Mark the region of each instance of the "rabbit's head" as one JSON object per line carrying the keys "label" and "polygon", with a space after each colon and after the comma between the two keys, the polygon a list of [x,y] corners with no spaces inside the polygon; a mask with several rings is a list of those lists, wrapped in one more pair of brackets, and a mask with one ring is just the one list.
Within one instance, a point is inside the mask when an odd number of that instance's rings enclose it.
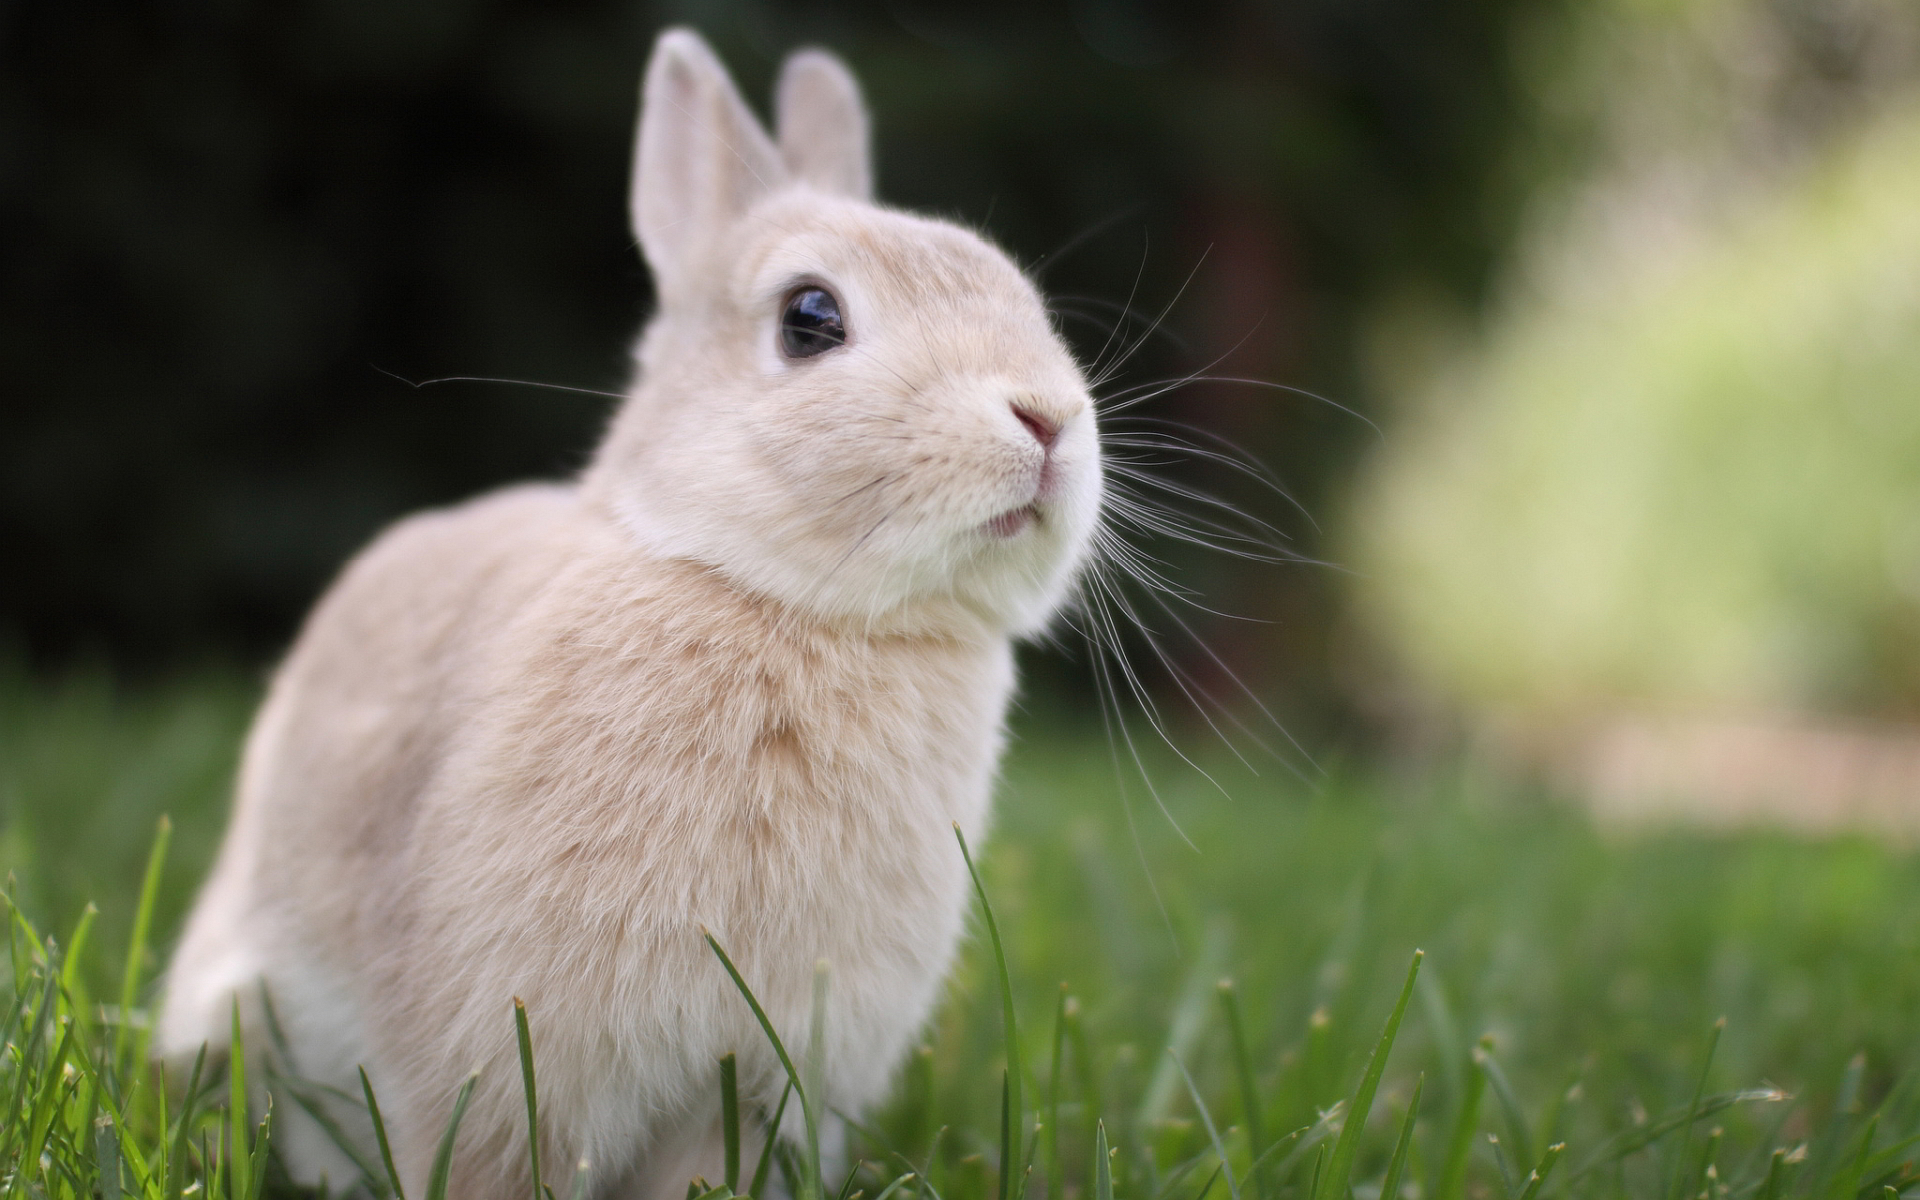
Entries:
{"label": "rabbit's head", "polygon": [[637,347],[639,375],[587,477],[587,485],[649,551],[706,563],[742,586],[821,616],[886,624],[959,609],[1013,634],[1038,631],[1067,595],[1097,519],[1103,487],[1095,415],[1086,383],[1033,285],[1003,253],[958,226],[875,206],[870,197],[867,120],[856,83],[836,58],[809,50],[788,60],[777,87],[777,144],[761,127],[708,47],[693,33],[674,29],[659,37],[645,76],[631,199],[632,223],[655,280],[659,308]]}

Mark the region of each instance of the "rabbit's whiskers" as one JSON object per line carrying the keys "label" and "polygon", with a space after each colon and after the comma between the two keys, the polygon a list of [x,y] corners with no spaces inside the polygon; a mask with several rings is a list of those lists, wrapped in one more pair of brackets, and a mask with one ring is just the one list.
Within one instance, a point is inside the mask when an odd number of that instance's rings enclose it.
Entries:
{"label": "rabbit's whiskers", "polygon": [[[1258,321],[1233,346],[1200,369],[1184,375],[1128,385],[1097,396],[1107,491],[1089,565],[1067,623],[1089,644],[1091,672],[1127,821],[1156,900],[1160,898],[1139,843],[1126,775],[1136,776],[1175,831],[1186,838],[1164,801],[1128,718],[1133,707],[1175,757],[1219,786],[1174,740],[1161,709],[1135,661],[1139,645],[1232,755],[1251,771],[1259,772],[1240,747],[1243,740],[1309,785],[1325,773],[1257,692],[1198,631],[1182,607],[1222,620],[1254,620],[1210,607],[1195,590],[1174,581],[1174,565],[1147,549],[1152,539],[1166,538],[1249,561],[1337,566],[1301,553],[1286,533],[1221,496],[1161,473],[1183,459],[1219,469],[1276,497],[1319,531],[1313,516],[1263,463],[1227,438],[1180,422],[1128,412],[1198,383],[1254,387],[1306,398],[1378,428],[1363,415],[1318,393],[1276,382],[1213,373],[1259,329]],[[1050,311],[1106,330],[1106,337],[1087,369],[1096,392],[1110,383],[1154,336],[1172,338],[1165,321],[1200,269],[1197,262],[1172,300],[1148,321],[1133,307],[1145,258],[1125,304],[1084,297],[1055,297]],[[1156,626],[1165,623],[1236,694],[1233,704],[1215,693],[1180,655],[1172,653]]]}
{"label": "rabbit's whiskers", "polygon": [[368,364],[373,370],[417,390],[436,385],[451,383],[482,383],[518,386],[621,400],[626,399],[626,393],[539,381],[513,378],[464,375],[449,376],[417,381],[373,364]]}

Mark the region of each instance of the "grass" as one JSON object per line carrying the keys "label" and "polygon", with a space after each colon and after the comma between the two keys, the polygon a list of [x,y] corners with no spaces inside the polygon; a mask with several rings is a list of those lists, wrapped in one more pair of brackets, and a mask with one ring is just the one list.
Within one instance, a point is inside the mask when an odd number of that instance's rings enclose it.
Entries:
{"label": "grass", "polygon": [[[1096,733],[1030,723],[1018,730],[990,846],[974,848],[982,900],[989,902],[926,1041],[887,1107],[855,1118],[851,1179],[819,1177],[804,1150],[777,1163],[736,1162],[714,1193],[762,1193],[784,1171],[790,1194],[829,1200],[1014,1200],[1065,1195],[1101,1200],[1538,1200],[1614,1196],[1648,1200],[1879,1200],[1908,1187],[1920,1115],[1920,865],[1902,850],[1860,837],[1808,842],[1771,834],[1603,836],[1570,807],[1456,775],[1408,778],[1344,768],[1315,788],[1218,764],[1219,789],[1174,759],[1157,767],[1166,813],[1136,788],[1122,795]],[[0,851],[13,874],[12,993],[0,1079],[0,1183],[10,1196],[292,1195],[270,1153],[272,1115],[230,1111],[233,1076],[266,1066],[258,1053],[208,1067],[195,1087],[144,1066],[139,1009],[218,836],[235,751],[255,687],[219,673],[130,690],[84,675],[52,686],[0,677]],[[175,830],[148,905],[149,943],[136,940],[147,854],[162,812]],[[795,1114],[814,1116],[804,1088],[819,1064],[794,1063]],[[545,1164],[548,1185],[562,1198],[575,1189],[572,1164]],[[370,1191],[391,1190],[377,1153],[368,1153]],[[537,1105],[536,1063],[527,1062],[530,1120]],[[120,1024],[129,965],[136,1005]],[[723,1106],[723,1065],[715,1063],[714,1105]]]}

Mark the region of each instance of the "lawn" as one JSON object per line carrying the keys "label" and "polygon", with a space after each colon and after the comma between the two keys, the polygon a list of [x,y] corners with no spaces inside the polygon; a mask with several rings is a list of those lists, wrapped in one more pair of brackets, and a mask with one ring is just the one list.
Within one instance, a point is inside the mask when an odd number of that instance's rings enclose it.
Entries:
{"label": "lawn", "polygon": [[[1602,833],[1569,804],[1479,779],[1467,768],[1413,773],[1347,765],[1304,782],[1276,764],[1255,775],[1200,735],[1188,747],[1213,780],[1167,753],[1152,763],[1160,798],[1118,781],[1099,729],[1027,717],[1018,721],[992,840],[978,855],[1016,996],[1027,1122],[1000,1121],[1006,1045],[994,952],[982,926],[898,1098],[853,1137],[853,1157],[870,1162],[848,1185],[873,1197],[915,1163],[899,1195],[981,1200],[1000,1194],[1004,1145],[1012,1144],[1009,1192],[1046,1193],[1179,1200],[1379,1198],[1415,1089],[1421,1098],[1395,1189],[1400,1200],[1516,1200],[1558,1196],[1881,1198],[1908,1185],[1905,1141],[1920,1128],[1920,863],[1901,848],[1863,837],[1808,842],[1773,834]],[[216,843],[238,741],[259,682],[233,671],[123,688],[101,673],[33,683],[15,670],[0,676],[0,844],[21,912],[64,943],[90,899],[99,905],[73,985],[97,997],[117,994],[148,847],[163,812],[175,827],[154,907],[150,980]],[[221,1092],[208,1092],[181,1141],[179,1103],[162,1113],[152,1080],[106,1068],[104,1011],[76,1001],[74,1049],[63,1049],[46,971],[15,928],[16,998],[0,1095],[14,1098],[0,1146],[11,1194],[177,1195],[152,1165],[173,1152],[182,1191],[216,1152]],[[1426,954],[1371,1106],[1354,1098],[1417,947]],[[224,1195],[250,1174],[244,1164],[191,1194]],[[1111,1143],[1111,1183],[1092,1168],[1097,1136]],[[122,1102],[119,1127],[92,1106],[99,1094]],[[147,1160],[94,1174],[117,1154]]]}

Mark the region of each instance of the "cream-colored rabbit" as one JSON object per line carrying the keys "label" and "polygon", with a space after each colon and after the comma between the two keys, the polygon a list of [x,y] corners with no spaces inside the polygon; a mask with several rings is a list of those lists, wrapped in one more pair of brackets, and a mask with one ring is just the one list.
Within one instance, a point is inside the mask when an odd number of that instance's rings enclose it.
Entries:
{"label": "cream-colored rabbit", "polygon": [[[784,1078],[753,1017],[700,936],[705,926],[727,946],[791,1049],[804,1051],[815,961],[831,964],[825,1103],[851,1110],[877,1100],[933,1003],[962,929],[969,893],[952,826],[981,837],[1014,673],[1009,639],[1041,630],[1070,591],[1101,507],[1102,473],[1089,390],[1032,285],[1008,259],[969,231],[872,204],[865,116],[855,83],[835,58],[809,51],[788,61],[777,90],[778,144],[767,136],[701,39],[673,30],[658,39],[645,79],[630,208],[660,304],[637,349],[637,381],[577,484],[516,488],[401,522],[352,562],[315,610],[275,680],[247,743],[231,828],[171,968],[159,1042],[169,1057],[224,1043],[234,996],[257,1030],[263,981],[301,1075],[356,1090],[355,1065],[368,1069],[392,1131],[402,1180],[419,1195],[456,1089],[481,1071],[457,1150],[452,1194],[465,1199],[526,1195],[525,1120],[509,1004],[524,998],[536,1036],[546,1162],[592,1161],[597,1194],[678,1200],[693,1173],[718,1178],[717,1057],[737,1051],[746,1100],[771,1102]],[[347,1160],[282,1104],[284,1143],[297,1173],[346,1181]]]}

